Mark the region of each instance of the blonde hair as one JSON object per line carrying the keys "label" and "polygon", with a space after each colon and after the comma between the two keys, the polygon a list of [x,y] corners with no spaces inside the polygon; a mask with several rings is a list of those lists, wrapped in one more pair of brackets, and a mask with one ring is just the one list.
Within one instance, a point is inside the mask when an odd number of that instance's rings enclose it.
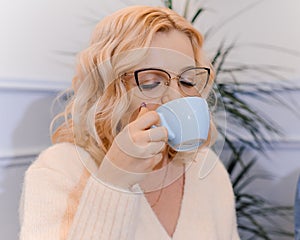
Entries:
{"label": "blonde hair", "polygon": [[[122,97],[126,95],[126,88],[121,82],[120,75],[130,69],[131,69],[141,61],[145,54],[128,59],[131,50],[149,47],[154,36],[158,32],[167,32],[171,30],[177,30],[185,34],[189,37],[194,53],[196,64],[200,64],[200,52],[203,43],[203,39],[199,32],[184,18],[173,11],[169,9],[161,7],[133,6],[118,11],[111,15],[106,17],[98,23],[92,35],[89,47],[79,53],[78,58],[77,70],[72,82],[72,86],[70,90],[73,94],[64,111],[56,116],[51,123],[52,143],[65,142],[72,142],[88,151],[98,164],[111,146],[114,136],[118,133],[120,120],[129,107],[130,99]],[[213,77],[211,77],[207,88],[204,94],[208,94],[213,82]],[[65,120],[55,128],[54,127],[61,118]]]}

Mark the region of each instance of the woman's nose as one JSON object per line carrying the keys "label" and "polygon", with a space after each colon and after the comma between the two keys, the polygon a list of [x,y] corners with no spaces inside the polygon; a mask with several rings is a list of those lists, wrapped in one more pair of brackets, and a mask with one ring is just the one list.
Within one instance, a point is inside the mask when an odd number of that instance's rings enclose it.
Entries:
{"label": "woman's nose", "polygon": [[177,79],[175,78],[173,78],[171,79],[166,91],[163,95],[161,100],[163,104],[170,101],[175,99],[184,97],[180,90],[179,85],[178,87]]}

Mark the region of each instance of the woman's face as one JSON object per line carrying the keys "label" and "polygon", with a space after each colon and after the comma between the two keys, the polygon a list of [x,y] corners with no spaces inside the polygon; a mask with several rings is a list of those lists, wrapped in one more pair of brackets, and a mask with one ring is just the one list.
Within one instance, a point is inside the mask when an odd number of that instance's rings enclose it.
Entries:
{"label": "woman's face", "polygon": [[[166,71],[173,77],[183,72],[186,68],[195,66],[194,55],[193,49],[189,38],[183,33],[177,30],[173,30],[168,32],[157,32],[151,43],[149,53],[147,56],[133,71],[145,68],[158,68]],[[171,81],[165,91],[161,95],[153,97],[145,97],[137,86],[133,76],[126,78],[126,83],[128,91],[132,91],[132,101],[126,115],[123,119],[128,122],[126,123],[133,121],[136,117],[138,113],[140,105],[144,102],[149,110],[154,110],[161,105],[169,101],[177,98],[184,97],[183,93],[178,86],[176,78]]]}

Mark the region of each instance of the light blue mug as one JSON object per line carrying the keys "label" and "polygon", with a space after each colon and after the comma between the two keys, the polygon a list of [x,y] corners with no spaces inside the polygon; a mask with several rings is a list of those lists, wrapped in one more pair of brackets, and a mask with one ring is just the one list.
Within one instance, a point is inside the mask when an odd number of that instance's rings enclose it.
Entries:
{"label": "light blue mug", "polygon": [[207,103],[205,99],[198,97],[186,97],[173,100],[162,105],[158,108],[156,110],[160,117],[161,126],[167,127],[168,133],[168,144],[174,149],[179,152],[184,151],[189,151],[197,148],[203,144],[207,140],[209,131],[210,123],[210,116]]}

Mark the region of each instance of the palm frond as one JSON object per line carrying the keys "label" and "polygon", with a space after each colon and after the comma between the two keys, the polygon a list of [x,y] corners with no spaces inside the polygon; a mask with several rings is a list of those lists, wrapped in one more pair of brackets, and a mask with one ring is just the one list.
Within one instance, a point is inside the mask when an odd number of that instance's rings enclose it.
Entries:
{"label": "palm frond", "polygon": [[164,5],[168,8],[171,9],[173,9],[173,5],[172,0],[163,0]]}
{"label": "palm frond", "polygon": [[192,25],[194,22],[195,24],[195,22],[203,11],[206,9],[202,8],[199,8],[195,13],[191,20]]}

